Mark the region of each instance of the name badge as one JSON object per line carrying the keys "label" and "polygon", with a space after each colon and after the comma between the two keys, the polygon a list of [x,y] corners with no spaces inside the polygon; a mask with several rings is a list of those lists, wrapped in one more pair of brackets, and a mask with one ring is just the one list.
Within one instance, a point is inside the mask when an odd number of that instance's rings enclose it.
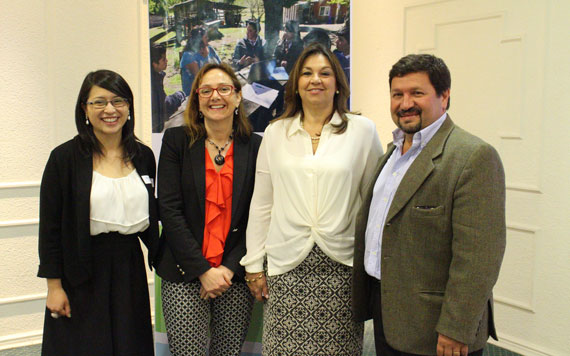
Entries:
{"label": "name badge", "polygon": [[141,177],[143,181],[146,184],[150,184],[153,188],[154,186],[154,180],[147,175],[142,175]]}

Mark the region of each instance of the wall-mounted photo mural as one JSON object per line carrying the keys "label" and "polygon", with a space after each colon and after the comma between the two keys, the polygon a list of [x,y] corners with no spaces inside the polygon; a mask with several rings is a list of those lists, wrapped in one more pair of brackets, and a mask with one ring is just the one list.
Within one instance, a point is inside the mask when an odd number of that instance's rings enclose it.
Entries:
{"label": "wall-mounted photo mural", "polygon": [[[262,133],[270,121],[283,114],[285,85],[294,64],[304,47],[317,41],[329,49],[336,55],[350,83],[350,0],[312,0],[302,1],[280,0],[149,0],[149,27],[153,147],[158,158],[163,133],[167,128],[184,125],[184,112],[195,76],[204,64],[225,62],[232,66],[242,86],[242,104],[255,132]],[[155,337],[157,356],[170,356],[160,296],[161,282],[159,277],[155,275],[156,325]],[[241,355],[261,355],[262,305],[256,302],[250,327]]]}

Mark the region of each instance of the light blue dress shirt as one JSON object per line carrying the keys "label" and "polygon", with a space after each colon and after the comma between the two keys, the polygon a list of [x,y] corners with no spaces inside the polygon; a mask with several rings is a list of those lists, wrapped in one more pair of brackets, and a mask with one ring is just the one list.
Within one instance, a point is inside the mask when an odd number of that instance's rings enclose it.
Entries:
{"label": "light blue dress shirt", "polygon": [[404,140],[404,132],[399,128],[393,131],[393,141],[395,148],[379,175],[374,186],[373,195],[369,211],[369,214],[365,236],[365,245],[364,264],[366,272],[371,276],[379,280],[381,279],[381,250],[383,230],[386,222],[386,218],[394,196],[405,174],[414,161],[441,126],[446,118],[446,112],[440,118],[428,126],[414,134],[412,145],[404,155],[402,155],[402,148]]}

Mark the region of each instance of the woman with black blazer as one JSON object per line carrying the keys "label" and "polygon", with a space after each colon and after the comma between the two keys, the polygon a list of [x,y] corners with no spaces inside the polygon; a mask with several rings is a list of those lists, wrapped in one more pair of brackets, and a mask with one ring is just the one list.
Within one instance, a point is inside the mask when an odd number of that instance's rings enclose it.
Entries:
{"label": "woman with black blazer", "polygon": [[249,325],[253,300],[244,281],[244,269],[238,263],[245,253],[245,231],[254,182],[256,159],[261,137],[252,133],[249,122],[241,106],[241,84],[228,64],[207,64],[198,73],[191,89],[184,126],[167,129],[163,138],[158,171],[158,202],[163,229],[156,271],[161,278],[162,303],[170,349],[174,356],[205,355],[208,348],[210,356],[239,356]]}
{"label": "woman with black blazer", "polygon": [[117,73],[105,69],[87,74],[79,93],[75,113],[78,136],[52,150],[43,175],[40,193],[39,255],[40,261],[38,276],[47,279],[48,288],[42,349],[42,356],[154,355],[148,287],[143,255],[139,243],[139,237],[148,248],[149,264],[158,249],[158,219],[156,201],[154,197],[155,161],[152,151],[134,136],[134,107],[132,91],[126,81]]}

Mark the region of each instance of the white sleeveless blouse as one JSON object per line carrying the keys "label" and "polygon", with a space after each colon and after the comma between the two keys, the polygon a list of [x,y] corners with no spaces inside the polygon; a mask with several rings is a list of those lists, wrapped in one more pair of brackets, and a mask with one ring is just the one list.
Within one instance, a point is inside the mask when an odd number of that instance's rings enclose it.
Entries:
{"label": "white sleeveless blouse", "polygon": [[90,235],[94,235],[111,232],[118,232],[125,235],[132,234],[146,230],[149,225],[149,199],[147,190],[135,169],[128,176],[117,178],[109,178],[93,170],[93,175],[90,202]]}

